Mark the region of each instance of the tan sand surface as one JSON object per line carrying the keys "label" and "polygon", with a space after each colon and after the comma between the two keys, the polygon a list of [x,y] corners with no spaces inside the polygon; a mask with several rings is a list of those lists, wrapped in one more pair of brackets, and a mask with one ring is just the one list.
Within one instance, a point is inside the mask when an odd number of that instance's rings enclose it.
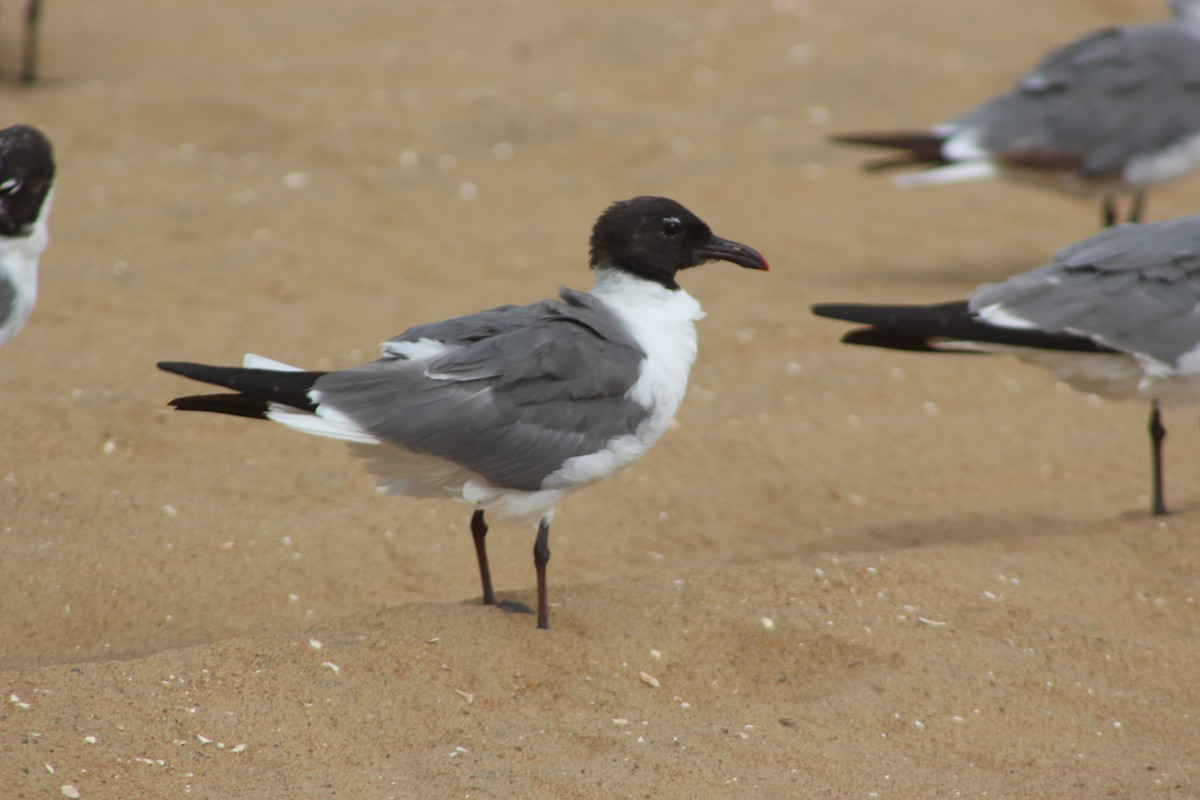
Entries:
{"label": "tan sand surface", "polygon": [[[1047,48],[1091,27],[1163,18],[1159,3],[1107,0],[982,2],[778,0],[749,3],[500,1],[493,2],[51,0],[45,9],[43,83],[15,87],[16,5],[0,16],[3,122],[32,121],[54,139],[60,172],[39,307],[0,359],[0,798],[674,798],[1123,798],[1200,796],[1200,431],[1194,409],[1167,413],[1168,519],[1150,518],[1146,407],[1088,399],[1015,360],[888,353],[838,345],[844,326],[808,314],[813,301],[953,300],[980,283],[1032,267],[1098,226],[1095,205],[1018,186],[980,184],[904,193],[856,169],[861,154],[827,145],[829,130],[932,123],[1003,87]],[[683,277],[709,314],[679,423],[644,461],[560,507],[550,545],[551,632],[535,631],[532,617],[482,608],[464,505],[375,496],[370,479],[341,445],[242,420],[171,413],[164,403],[191,387],[152,366],[164,358],[235,364],[246,350],[321,369],[358,363],[407,325],[549,295],[561,284],[587,289],[586,234],[608,202],[642,193],[668,194],[772,260],[767,275],[715,264]],[[533,602],[532,529],[497,526],[489,540],[500,594]],[[1200,178],[1154,192],[1148,214],[1156,220],[1200,210]]]}

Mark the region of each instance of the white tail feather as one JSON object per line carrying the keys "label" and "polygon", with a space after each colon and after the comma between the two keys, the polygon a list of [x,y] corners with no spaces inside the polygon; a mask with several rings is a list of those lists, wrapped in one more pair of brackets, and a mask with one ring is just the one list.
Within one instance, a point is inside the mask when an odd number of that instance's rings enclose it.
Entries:
{"label": "white tail feather", "polygon": [[290,372],[299,372],[303,369],[282,362],[252,353],[246,353],[243,358],[243,367],[253,369],[263,369]]}
{"label": "white tail feather", "polygon": [[296,431],[349,442],[374,445],[380,444],[380,440],[340,413],[332,410],[319,407],[316,413],[301,410],[275,403],[271,403],[266,414],[266,418],[280,423]]}
{"label": "white tail feather", "polygon": [[997,178],[1000,172],[995,165],[988,161],[973,161],[952,164],[927,170],[899,175],[893,179],[896,186],[903,188],[938,185]]}

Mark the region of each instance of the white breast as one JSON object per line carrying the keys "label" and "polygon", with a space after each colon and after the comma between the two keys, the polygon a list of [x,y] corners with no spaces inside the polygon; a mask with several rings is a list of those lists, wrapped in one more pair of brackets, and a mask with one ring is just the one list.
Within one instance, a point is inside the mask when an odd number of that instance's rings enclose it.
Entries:
{"label": "white breast", "polygon": [[675,414],[685,394],[691,366],[698,352],[695,322],[705,316],[698,302],[681,289],[672,290],[621,271],[599,269],[597,273],[597,283],[591,294],[604,302],[625,325],[645,355],[638,379],[627,395],[650,413],[633,434],[614,438],[600,452],[571,459],[543,482],[546,488],[577,487],[605,478],[643,456],[663,433]]}
{"label": "white breast", "polygon": [[36,301],[38,286],[38,261],[48,242],[48,230],[47,221],[53,198],[53,189],[43,203],[40,214],[29,236],[16,238],[0,239],[0,269],[12,284],[15,291],[15,303],[8,317],[0,327],[0,346],[16,335],[30,315]]}
{"label": "white breast", "polygon": [[1162,150],[1133,158],[1124,169],[1123,178],[1128,185],[1139,188],[1175,180],[1186,176],[1200,168],[1200,134],[1194,134]]}

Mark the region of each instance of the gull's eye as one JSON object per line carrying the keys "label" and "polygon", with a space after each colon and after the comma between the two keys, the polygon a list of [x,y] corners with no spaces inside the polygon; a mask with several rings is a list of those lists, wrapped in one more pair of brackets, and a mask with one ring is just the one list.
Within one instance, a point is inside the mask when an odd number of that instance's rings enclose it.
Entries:
{"label": "gull's eye", "polygon": [[666,236],[673,237],[682,232],[684,227],[680,219],[676,217],[667,217],[662,220],[661,232]]}
{"label": "gull's eye", "polygon": [[0,193],[11,194],[21,187],[21,181],[16,178],[11,178],[0,183]]}

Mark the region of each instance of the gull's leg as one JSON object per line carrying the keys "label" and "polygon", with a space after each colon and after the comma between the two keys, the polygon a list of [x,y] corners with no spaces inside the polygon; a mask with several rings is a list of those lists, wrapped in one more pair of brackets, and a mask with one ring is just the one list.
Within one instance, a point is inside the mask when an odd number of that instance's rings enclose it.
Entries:
{"label": "gull's leg", "polygon": [[482,587],[482,601],[484,605],[496,605],[496,600],[492,584],[486,551],[485,538],[488,532],[488,527],[484,518],[484,513],[483,509],[477,509],[474,513],[471,520],[471,529],[477,557]]}
{"label": "gull's leg", "polygon": [[1117,218],[1117,212],[1115,199],[1113,195],[1106,195],[1103,200],[1101,216],[1102,227],[1106,228],[1115,225]]}
{"label": "gull's leg", "polygon": [[32,83],[35,79],[38,45],[38,29],[42,0],[27,0],[25,11],[25,20],[23,66],[19,78],[22,83]]}
{"label": "gull's leg", "polygon": [[1135,194],[1127,219],[1128,222],[1141,223],[1145,207],[1145,191],[1140,191]]}
{"label": "gull's leg", "polygon": [[546,565],[550,557],[548,542],[550,520],[548,516],[539,521],[538,531],[533,550],[537,581],[538,606],[537,611],[538,620],[537,627],[541,629],[548,629],[548,599],[546,581]]}
{"label": "gull's leg", "polygon": [[1152,401],[1149,428],[1152,446],[1152,515],[1164,515],[1168,513],[1164,502],[1162,444],[1166,436],[1166,431],[1161,421],[1158,400]]}

